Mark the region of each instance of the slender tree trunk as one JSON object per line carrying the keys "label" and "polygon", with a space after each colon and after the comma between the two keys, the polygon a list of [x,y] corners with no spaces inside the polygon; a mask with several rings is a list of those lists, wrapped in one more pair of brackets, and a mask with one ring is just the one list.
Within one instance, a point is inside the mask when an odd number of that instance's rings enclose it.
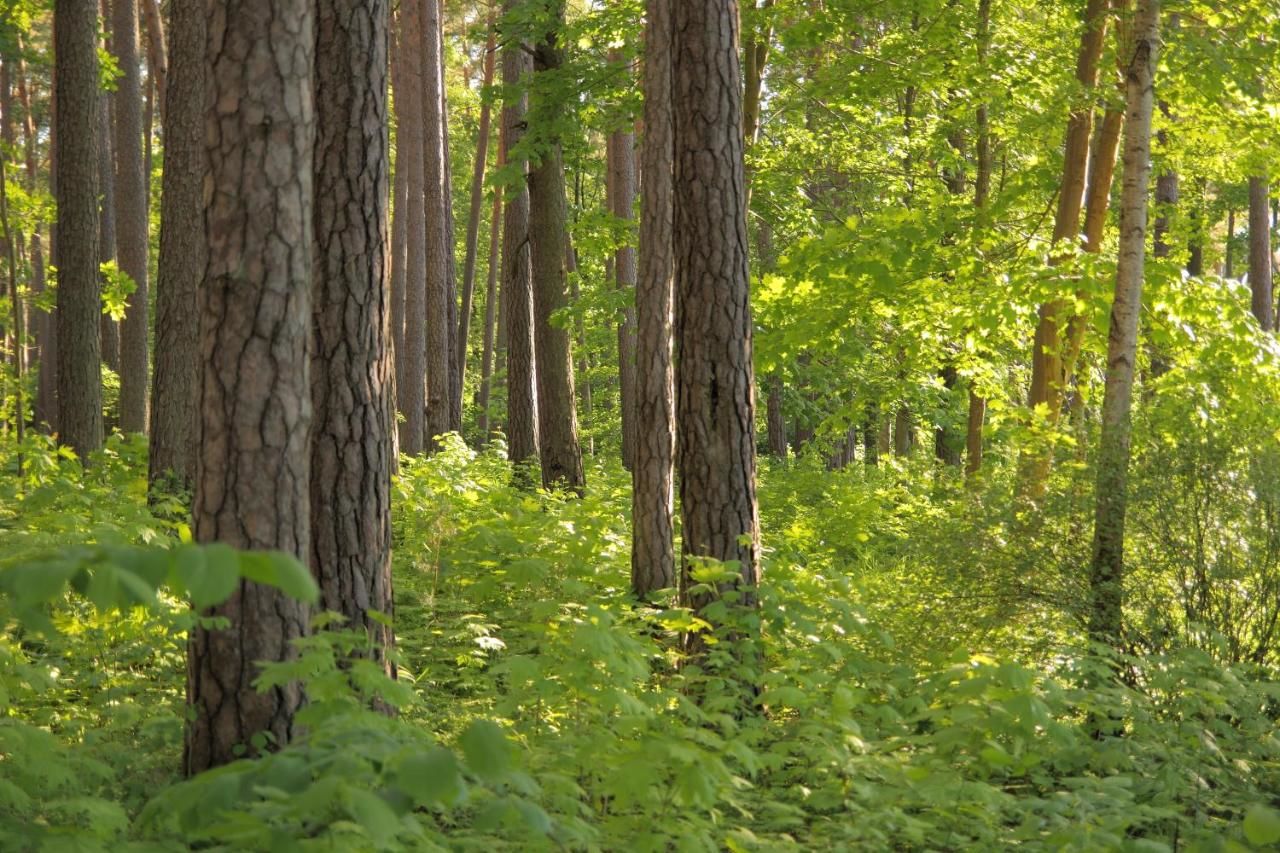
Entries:
{"label": "slender tree trunk", "polygon": [[422,43],[424,170],[426,226],[426,371],[427,384],[426,419],[423,447],[429,452],[436,448],[435,438],[451,431],[450,404],[455,363],[450,345],[450,260],[452,253],[449,223],[448,168],[445,134],[445,106],[440,12],[437,0],[421,0],[423,17]]}
{"label": "slender tree trunk", "polygon": [[[490,104],[486,99],[481,106],[471,190],[471,199],[469,208],[461,301],[457,331],[456,365],[460,386],[465,377],[468,354],[468,343],[477,265],[479,233],[483,204],[484,175],[487,159],[490,131]],[[492,85],[494,75],[496,51],[496,35],[491,17],[488,23],[488,36],[485,51],[483,86],[487,88]]]}
{"label": "slender tree trunk", "polygon": [[57,132],[54,144],[54,170],[59,281],[57,291],[57,318],[58,426],[62,442],[72,448],[82,460],[101,446],[103,435],[99,337],[100,295],[98,264],[98,65],[97,50],[98,18],[96,5],[82,0],[54,0],[55,99],[54,120]]}
{"label": "slender tree trunk", "polygon": [[782,392],[783,388],[780,374],[771,374],[766,381],[767,389],[766,411],[767,433],[768,445],[772,456],[779,459],[785,459],[787,454],[787,444],[786,425],[783,407]]}
{"label": "slender tree trunk", "polygon": [[[507,412],[508,456],[517,467],[517,480],[524,482],[518,466],[538,456],[539,413],[535,387],[533,304],[529,230],[530,200],[526,177],[518,185],[506,187],[504,202],[502,304],[507,370]],[[525,44],[512,37],[506,40],[502,58],[502,83],[509,90],[523,86],[530,67]],[[508,155],[515,151],[523,134],[528,102],[527,95],[522,89],[518,97],[505,101],[502,112]],[[508,14],[519,5],[520,0],[506,0],[504,8]],[[515,161],[516,171],[527,176],[527,161]]]}
{"label": "slender tree trunk", "polygon": [[[591,364],[587,350],[586,341],[585,322],[580,312],[575,319],[575,336],[579,354],[578,367],[580,382],[575,383],[580,397],[582,415],[588,425],[589,430],[594,421],[594,405],[590,373]],[[575,304],[581,299],[580,287],[576,278],[577,268],[576,249],[570,246],[567,249],[567,268],[571,282],[571,297]],[[588,455],[595,456],[594,436],[588,435],[586,442],[586,451]],[[580,181],[577,186],[577,202],[581,203]],[[606,263],[606,280],[611,277],[608,263]]]}
{"label": "slender tree trunk", "polygon": [[[681,465],[680,481],[684,567],[681,580],[687,604],[699,610],[708,604],[712,597],[691,592],[695,557],[737,562],[741,583],[753,588],[759,580],[759,525],[755,489],[754,390],[745,197],[737,4],[735,0],[710,0],[675,4],[673,68],[675,146],[674,181],[675,286],[678,302],[676,341],[678,349],[676,386]],[[741,603],[754,604],[754,594],[747,592]]]}
{"label": "slender tree trunk", "polygon": [[204,0],[170,0],[171,71],[165,99],[170,105],[164,129],[164,168],[162,176],[161,221],[156,300],[156,353],[152,394],[149,477],[153,485],[170,476],[178,488],[186,491],[194,482],[196,463],[197,399],[199,391],[199,321],[197,292],[206,264],[205,224],[201,209],[205,167],[205,114],[204,110],[206,14]]}
{"label": "slender tree trunk", "polygon": [[[497,289],[498,273],[500,262],[499,249],[503,204],[503,189],[495,185],[493,189],[493,204],[490,228],[490,239],[488,253],[487,276],[481,373],[481,380],[477,399],[479,444],[482,448],[489,441],[491,429],[489,411],[494,361],[498,294]],[[496,169],[501,170],[505,165],[505,141],[500,141]]]}
{"label": "slender tree trunk", "polygon": [[135,289],[129,300],[120,331],[120,427],[125,433],[146,432],[148,420],[148,337],[149,333],[148,270],[148,234],[146,184],[142,146],[142,94],[139,55],[137,0],[112,0],[112,46],[121,72],[114,97],[117,253],[120,269],[134,281]]}
{"label": "slender tree trunk", "polygon": [[[33,413],[36,424],[45,424],[52,431],[56,430],[57,413],[56,390],[56,360],[53,346],[54,316],[39,310],[33,312],[33,329],[34,353],[39,370],[37,379]],[[26,187],[29,194],[35,193],[38,177],[37,134],[26,77],[25,64],[19,56],[17,63],[17,87],[23,120]],[[37,226],[30,235],[29,252],[31,267],[31,292],[37,298],[45,290],[44,256],[40,230]],[[21,51],[21,40],[17,49]]]}
{"label": "slender tree trunk", "polygon": [[[115,179],[113,148],[112,95],[103,91],[99,96],[99,140],[98,156],[100,205],[99,222],[98,260],[100,265],[117,260],[116,203],[114,191]],[[102,360],[113,372],[120,373],[120,353],[119,322],[103,311],[99,318]],[[105,287],[106,281],[104,276],[102,282]]]}
{"label": "slender tree trunk", "polygon": [[[975,119],[976,169],[974,191],[975,216],[978,227],[985,229],[990,225],[988,212],[993,168],[992,143],[988,103],[984,100],[978,104]],[[967,481],[972,482],[981,469],[983,458],[983,430],[987,402],[971,383],[969,388],[965,443],[966,447],[965,473]],[[991,38],[991,0],[978,0],[978,25],[977,29],[978,61],[984,75],[988,73],[988,60]]]}
{"label": "slender tree trunk", "polygon": [[[760,121],[764,71],[767,61],[772,35],[772,24],[767,22],[758,30],[752,30],[747,36],[743,50],[744,70],[743,125],[745,146],[749,148],[757,139]],[[774,4],[774,0],[763,0],[756,9],[767,14]],[[749,0],[755,7],[756,0]]]}
{"label": "slender tree trunk", "polygon": [[1089,629],[1091,640],[1116,644],[1121,636],[1122,624],[1125,518],[1127,495],[1127,475],[1130,453],[1130,415],[1141,307],[1147,226],[1154,71],[1157,63],[1159,0],[1140,0],[1131,58],[1126,74],[1128,119],[1125,140],[1123,197],[1121,203],[1121,238],[1114,300],[1111,315],[1096,492],[1096,518],[1090,583],[1092,595]]}
{"label": "slender tree trunk", "polygon": [[395,644],[390,625],[376,615],[392,616],[390,484],[394,448],[393,367],[390,346],[390,296],[387,259],[389,159],[387,84],[389,0],[317,0],[315,202],[314,354],[311,361],[314,420],[311,447],[311,565],[320,589],[320,607],[346,616],[348,626],[368,634],[374,657],[392,677],[396,673],[385,652]]}
{"label": "slender tree trunk", "polygon": [[864,463],[868,466],[878,466],[879,456],[879,448],[878,435],[880,414],[878,404],[869,403],[863,426],[863,439]]}
{"label": "slender tree trunk", "polygon": [[[614,268],[617,289],[624,294],[625,306],[620,316],[617,331],[619,355],[619,381],[622,430],[622,461],[628,471],[634,467],[636,436],[635,412],[636,352],[636,320],[635,295],[637,271],[635,246],[629,241],[617,249],[614,256]],[[611,214],[626,223],[632,221],[636,190],[635,160],[634,156],[635,138],[633,132],[618,130],[610,134],[607,141],[608,179],[608,202]]]}
{"label": "slender tree trunk", "polygon": [[897,409],[894,422],[894,442],[893,451],[895,456],[902,457],[909,456],[914,446],[914,422],[911,410],[907,405],[903,404]]}
{"label": "slender tree trunk", "polygon": [[406,241],[405,295],[403,357],[398,359],[401,371],[396,378],[396,390],[402,420],[399,425],[399,447],[404,454],[417,455],[423,451],[426,431],[427,333],[427,267],[428,263],[424,145],[424,98],[422,53],[417,47],[423,44],[422,0],[410,0],[400,6],[400,61],[403,96],[398,98],[397,144],[400,160],[407,172]]}
{"label": "slender tree trunk", "polygon": [[[204,195],[208,256],[200,297],[201,378],[199,449],[193,518],[197,542],[223,542],[237,548],[283,550],[305,561],[311,556],[309,492],[311,400],[308,342],[312,326],[314,93],[315,7],[313,0],[227,0],[208,5],[206,131],[208,173]],[[269,735],[274,746],[285,745],[295,733],[294,716],[303,699],[301,687],[292,684],[262,693],[255,688],[259,662],[282,661],[295,655],[290,643],[307,632],[308,606],[273,588],[242,580],[230,599],[212,611],[230,622],[228,628],[212,629],[197,623],[189,641],[187,698],[191,711],[183,759],[188,775],[256,752],[254,736]]]}
{"label": "slender tree trunk", "polygon": [[1273,313],[1272,286],[1272,261],[1270,239],[1270,198],[1269,185],[1266,178],[1254,176],[1249,179],[1249,265],[1248,276],[1252,298],[1251,309],[1264,331],[1272,331],[1275,327]]}
{"label": "slender tree trunk", "polygon": [[148,70],[154,82],[158,109],[162,128],[167,127],[167,102],[169,63],[165,32],[159,0],[142,0],[146,25],[148,42]]}
{"label": "slender tree trunk", "polygon": [[[441,115],[445,209],[445,237],[447,270],[445,299],[447,310],[446,330],[448,334],[449,370],[449,431],[462,435],[462,374],[453,368],[456,363],[458,347],[459,309],[458,303],[455,220],[453,206],[452,177],[448,113],[446,95],[447,91],[442,76],[441,93]],[[438,39],[437,52],[441,58],[443,75],[444,43],[442,26],[437,29]],[[437,0],[437,16],[444,21],[444,0]]]}
{"label": "slender tree trunk", "polygon": [[[552,317],[568,305],[567,258],[567,222],[565,179],[558,131],[554,129],[559,108],[548,102],[531,105],[531,117],[545,123],[548,146],[529,174],[531,264],[533,273],[534,337],[536,355],[540,461],[544,488],[567,488],[581,493],[584,485],[582,458],[578,437],[574,375],[569,331],[553,323]],[[553,14],[551,28],[533,48],[534,74],[552,73],[561,67],[562,59],[557,40],[564,18],[564,0],[551,0]]]}
{"label": "slender tree trunk", "polygon": [[673,534],[673,497],[675,433],[673,348],[673,177],[674,135],[672,57],[674,0],[647,0],[643,76],[644,106],[644,132],[641,146],[643,189],[641,196],[639,265],[636,291],[637,323],[635,410],[637,443],[633,471],[633,538],[631,571],[632,591],[641,600],[656,591],[676,586]]}
{"label": "slender tree trunk", "polygon": [[393,186],[393,212],[391,242],[391,298],[390,315],[393,361],[393,372],[397,390],[393,397],[396,411],[401,411],[399,384],[404,374],[405,337],[406,267],[408,251],[408,164],[404,139],[402,100],[408,96],[403,70],[402,14],[391,24],[391,35],[389,64],[398,125],[396,135]]}

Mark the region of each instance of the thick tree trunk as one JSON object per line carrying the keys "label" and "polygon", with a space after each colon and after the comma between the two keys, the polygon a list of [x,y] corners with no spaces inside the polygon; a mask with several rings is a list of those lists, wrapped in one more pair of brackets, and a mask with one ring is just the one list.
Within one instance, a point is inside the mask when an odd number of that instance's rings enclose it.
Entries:
{"label": "thick tree trunk", "polygon": [[402,4],[400,10],[400,62],[403,96],[397,99],[397,145],[399,158],[407,173],[407,200],[405,212],[407,226],[403,357],[397,357],[400,370],[396,377],[398,406],[403,419],[399,424],[399,445],[401,452],[415,456],[423,451],[426,431],[427,333],[427,266],[428,262],[424,154],[424,113],[423,58],[418,46],[423,44],[422,0],[411,0]]}
{"label": "thick tree trunk", "polygon": [[1125,517],[1127,497],[1127,477],[1130,452],[1130,414],[1141,307],[1147,225],[1154,73],[1157,62],[1159,0],[1139,0],[1131,60],[1126,73],[1128,115],[1125,136],[1124,175],[1120,230],[1121,236],[1114,300],[1111,315],[1096,492],[1096,516],[1090,584],[1092,593],[1089,629],[1091,640],[1116,644],[1120,639],[1122,623]]}
{"label": "thick tree trunk", "polygon": [[[543,486],[583,491],[584,479],[581,451],[578,440],[573,364],[569,330],[554,323],[552,317],[568,305],[567,258],[567,222],[565,179],[558,132],[553,125],[559,119],[556,106],[549,101],[530,108],[535,120],[543,121],[548,146],[537,163],[532,165],[529,176],[531,265],[533,273],[534,337],[536,353],[540,456]],[[564,0],[551,0],[555,11],[552,27],[534,47],[534,74],[555,72],[562,64],[556,29],[563,24]]]}
{"label": "thick tree trunk", "polygon": [[112,0],[112,46],[121,74],[117,81],[113,105],[115,126],[114,150],[116,182],[115,189],[118,263],[121,270],[133,280],[135,287],[120,328],[120,427],[125,433],[145,432],[148,424],[149,344],[148,258],[149,249],[146,180],[142,147],[142,94],[139,53],[137,0]]}
{"label": "thick tree trunk", "polygon": [[71,447],[82,459],[101,446],[103,435],[99,336],[100,294],[98,264],[98,63],[97,52],[98,18],[96,5],[82,0],[54,0],[55,105],[54,180],[58,219],[55,225],[58,250],[57,327],[58,423],[61,442]]}
{"label": "thick tree trunk", "polygon": [[[617,330],[619,359],[619,381],[622,434],[622,458],[624,466],[630,471],[634,465],[636,437],[635,412],[636,353],[636,323],[635,294],[637,270],[635,246],[629,242],[617,249],[614,256],[615,285],[625,296],[625,306],[620,316]],[[636,190],[635,156],[635,135],[625,129],[610,133],[607,143],[609,209],[612,215],[627,223],[632,221]]]}
{"label": "thick tree trunk", "polygon": [[[308,343],[312,325],[314,94],[315,7],[312,0],[224,0],[208,7],[207,54],[205,223],[209,252],[200,297],[201,383],[199,452],[193,518],[197,542],[223,542],[237,548],[282,550],[307,561],[311,550],[309,509],[311,398]],[[290,643],[307,632],[308,607],[278,590],[243,580],[230,599],[212,611],[230,622],[226,629],[193,628],[188,649],[188,702],[192,709],[183,758],[188,775],[257,752],[254,738],[266,734],[274,747],[286,744],[294,734],[294,715],[304,699],[299,685],[257,691],[258,662],[282,661],[295,655]]]}
{"label": "thick tree trunk", "polygon": [[389,0],[317,0],[315,202],[314,352],[311,363],[314,418],[311,447],[311,565],[320,589],[320,607],[346,616],[346,626],[368,633],[374,657],[394,676],[385,652],[395,644],[390,626],[374,614],[392,615],[390,486],[394,422],[387,243],[389,160],[387,77]]}
{"label": "thick tree trunk", "polygon": [[[736,562],[742,584],[754,587],[759,581],[759,526],[755,487],[755,412],[745,197],[737,3],[733,0],[710,0],[675,4],[673,69],[675,146],[674,179],[675,288],[678,295],[676,385],[681,465],[680,481],[684,567],[681,580],[687,604],[699,610],[711,601],[705,594],[690,594],[696,557]],[[754,595],[747,593],[742,603],[754,604]]]}
{"label": "thick tree trunk", "polygon": [[641,196],[639,265],[636,294],[637,322],[635,409],[637,443],[633,471],[632,538],[631,589],[638,598],[647,598],[656,590],[676,586],[673,534],[674,431],[673,318],[673,171],[674,143],[672,57],[674,0],[647,0],[643,78],[644,104],[644,132],[641,146],[643,189]]}
{"label": "thick tree trunk", "polygon": [[[506,189],[504,198],[502,304],[507,370],[507,429],[509,458],[518,467],[538,456],[539,414],[535,386],[532,274],[529,231],[530,199],[526,180]],[[502,80],[504,87],[521,87],[530,68],[525,44],[510,37],[502,50]],[[503,103],[502,118],[508,153],[515,151],[523,134],[528,102],[522,90],[517,98]],[[516,171],[527,175],[527,161],[516,161]],[[503,8],[509,13],[521,0],[507,0]],[[517,467],[517,480],[525,481]]]}
{"label": "thick tree trunk", "polygon": [[[117,260],[116,203],[114,191],[115,179],[113,148],[112,95],[103,91],[99,96],[99,144],[98,148],[99,190],[99,221],[98,260],[100,265]],[[102,362],[116,373],[120,373],[120,329],[118,321],[103,311],[99,319]],[[104,276],[101,283],[105,287],[106,281]]]}
{"label": "thick tree trunk", "polygon": [[[456,367],[459,384],[465,379],[469,338],[477,265],[479,232],[483,203],[483,187],[490,132],[490,103],[485,99],[481,107],[473,171],[465,250],[464,270],[457,332]],[[491,17],[488,26],[489,33],[485,50],[483,86],[487,88],[492,85],[495,67],[496,47],[496,35]]]}
{"label": "thick tree trunk", "polygon": [[1248,276],[1252,298],[1251,305],[1252,311],[1264,331],[1271,331],[1275,328],[1273,312],[1272,285],[1272,261],[1270,239],[1270,198],[1269,185],[1266,178],[1254,176],[1249,179],[1249,265]]}
{"label": "thick tree trunk", "polygon": [[[491,429],[489,414],[489,406],[493,380],[498,296],[497,285],[500,262],[499,250],[503,205],[503,189],[495,185],[493,192],[493,201],[488,254],[486,295],[484,321],[481,379],[477,397],[479,444],[482,448],[489,440]],[[505,141],[500,141],[496,169],[501,170],[505,164]]]}
{"label": "thick tree trunk", "polygon": [[449,219],[447,148],[445,138],[445,103],[440,11],[437,0],[422,0],[422,77],[425,203],[426,223],[426,419],[423,446],[429,453],[436,448],[436,437],[450,432],[452,425],[450,410],[455,364],[451,349],[450,282],[452,248]]}
{"label": "thick tree trunk", "polygon": [[151,412],[149,478],[153,485],[170,476],[176,486],[186,491],[194,482],[199,378],[199,323],[197,289],[206,265],[205,223],[201,210],[205,163],[205,120],[204,107],[206,15],[204,0],[171,0],[171,58],[166,99],[171,106],[164,129],[165,163],[162,178],[161,222],[156,301],[155,360]]}

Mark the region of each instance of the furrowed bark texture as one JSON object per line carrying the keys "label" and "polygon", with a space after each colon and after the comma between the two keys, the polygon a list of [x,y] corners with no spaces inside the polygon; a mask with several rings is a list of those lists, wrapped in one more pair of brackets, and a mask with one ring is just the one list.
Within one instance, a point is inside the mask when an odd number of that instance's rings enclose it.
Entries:
{"label": "furrowed bark texture", "polygon": [[423,93],[423,58],[418,48],[422,43],[422,2],[410,0],[400,5],[400,70],[403,92],[397,92],[397,149],[401,166],[407,173],[406,244],[403,350],[397,357],[399,369],[396,379],[397,406],[404,419],[399,424],[399,446],[402,453],[417,455],[424,450],[427,355],[427,228],[425,208]]}
{"label": "furrowed bark texture", "polygon": [[[313,160],[315,121],[313,100],[314,10],[313,0],[226,0],[208,5],[206,139],[205,221],[209,252],[200,299],[201,374],[199,452],[193,517],[197,542],[223,542],[237,548],[282,550],[305,561],[311,556],[309,511],[311,396],[309,377],[313,259]],[[274,589],[243,580],[231,598],[212,612],[229,620],[227,629],[194,628],[188,647],[188,701],[193,713],[187,732],[184,766],[189,775],[234,759],[255,735],[266,734],[276,746],[288,742],[294,733],[294,715],[304,699],[298,684],[260,692],[253,686],[259,661],[281,661],[294,655],[289,642],[307,633],[308,606]]]}
{"label": "furrowed bark texture", "polygon": [[[676,388],[681,467],[682,534],[685,558],[682,589],[691,586],[691,558],[705,557],[738,562],[743,584],[754,585],[758,579],[759,528],[755,486],[754,398],[739,59],[737,3],[732,0],[707,0],[701,3],[676,3],[674,18],[674,209],[677,372]],[[704,596],[686,596],[695,608],[707,603]]]}
{"label": "furrowed bark texture", "polygon": [[447,151],[445,136],[445,103],[441,46],[441,18],[437,0],[422,0],[422,75],[425,207],[426,217],[426,420],[422,446],[429,452],[436,448],[435,438],[449,432],[452,427],[450,407],[455,365],[451,349],[452,254]]}
{"label": "furrowed bark texture", "polygon": [[57,207],[56,237],[58,274],[56,336],[58,425],[61,442],[71,447],[82,460],[101,446],[103,437],[99,333],[100,299],[98,256],[98,64],[97,51],[98,19],[96,4],[77,0],[56,0],[54,7],[55,93],[54,116],[55,128],[53,177]]}
{"label": "furrowed bark texture", "polygon": [[390,285],[387,266],[389,159],[387,80],[389,0],[317,0],[316,85],[314,342],[311,382],[314,417],[311,447],[311,566],[320,588],[320,607],[346,616],[346,626],[363,631],[370,637],[373,655],[391,675],[395,674],[385,653],[395,643],[390,626],[370,612],[392,616],[390,481],[393,464],[393,371],[390,346]]}

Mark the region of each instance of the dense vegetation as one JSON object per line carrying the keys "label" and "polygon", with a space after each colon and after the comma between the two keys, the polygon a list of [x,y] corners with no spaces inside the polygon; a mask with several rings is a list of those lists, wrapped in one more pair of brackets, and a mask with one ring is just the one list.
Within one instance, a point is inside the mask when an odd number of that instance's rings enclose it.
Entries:
{"label": "dense vegetation", "polygon": [[1280,349],[1275,340],[1272,179],[1280,165],[1280,12],[1272,1],[1088,0],[658,0],[617,2],[377,0],[117,0],[0,2],[0,266],[5,276],[0,414],[0,850],[990,850],[1242,851],[1280,848]]}

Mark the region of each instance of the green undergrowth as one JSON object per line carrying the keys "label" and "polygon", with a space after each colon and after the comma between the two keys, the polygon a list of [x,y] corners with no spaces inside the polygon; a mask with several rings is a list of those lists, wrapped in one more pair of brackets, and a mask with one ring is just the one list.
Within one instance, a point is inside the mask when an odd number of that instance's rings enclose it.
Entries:
{"label": "green undergrowth", "polygon": [[[1264,664],[1226,664],[1208,651],[1183,647],[1106,659],[1074,644],[1070,602],[998,591],[1046,551],[1022,546],[998,486],[973,494],[929,465],[827,472],[805,461],[763,467],[760,494],[766,552],[759,611],[744,614],[721,600],[706,615],[720,631],[664,598],[644,606],[629,599],[628,477],[612,464],[596,464],[584,499],[517,491],[499,448],[478,455],[454,441],[430,459],[405,461],[394,492],[397,681],[370,665],[339,666],[364,640],[337,630],[306,639],[298,660],[269,668],[264,683],[300,678],[309,685],[302,740],[275,754],[180,781],[186,599],[213,600],[227,578],[256,577],[305,594],[290,565],[255,562],[189,546],[179,498],[146,505],[144,447],[116,439],[84,474],[73,460],[31,437],[19,482],[10,445],[0,495],[0,848],[7,850],[786,850],[809,849],[1250,850],[1280,843],[1280,691]],[[679,637],[701,631],[708,651],[698,661],[685,659]],[[709,584],[727,569],[708,564],[698,577]],[[1069,519],[1041,536],[1065,540]],[[1042,587],[1054,589],[1055,568],[1045,565]]]}

